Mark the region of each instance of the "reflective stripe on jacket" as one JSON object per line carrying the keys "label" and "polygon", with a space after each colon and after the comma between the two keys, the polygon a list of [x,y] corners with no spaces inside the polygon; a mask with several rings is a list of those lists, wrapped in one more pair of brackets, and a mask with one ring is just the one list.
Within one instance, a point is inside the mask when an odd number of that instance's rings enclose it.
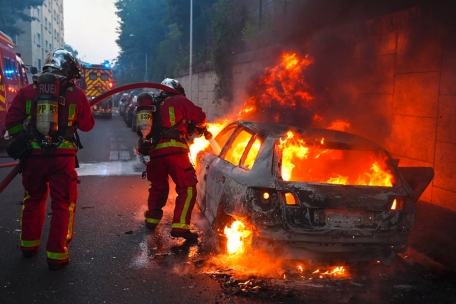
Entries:
{"label": "reflective stripe on jacket", "polygon": [[[91,111],[89,102],[83,90],[76,86],[67,88],[65,95],[65,105],[59,105],[58,115],[59,119],[59,125],[65,125],[69,127],[76,127],[82,131],[86,132],[91,130],[94,126],[95,122]],[[34,104],[35,98],[38,92],[36,84],[30,84],[20,90],[12,102],[11,106],[8,111],[6,117],[6,127],[10,135],[12,135],[23,130],[25,122],[36,124],[36,112],[34,109]],[[55,154],[74,154],[76,151],[76,147],[73,142],[64,139],[57,147]],[[31,140],[33,149],[32,154],[41,154],[41,148],[36,141]]]}
{"label": "reflective stripe on jacket", "polygon": [[[167,98],[163,101],[159,107],[160,115],[163,128],[170,128],[174,126],[179,131],[185,136],[187,132],[187,123],[191,121],[196,125],[206,124],[206,115],[202,109],[202,108],[195,105],[183,95],[175,95]],[[189,148],[186,142],[173,139],[161,139],[155,148],[150,152],[150,156],[155,157],[162,155],[180,153],[189,153]]]}

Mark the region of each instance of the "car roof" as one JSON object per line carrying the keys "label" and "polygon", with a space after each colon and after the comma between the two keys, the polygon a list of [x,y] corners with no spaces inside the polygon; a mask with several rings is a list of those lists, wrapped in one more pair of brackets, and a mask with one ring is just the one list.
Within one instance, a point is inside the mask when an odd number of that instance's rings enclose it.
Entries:
{"label": "car roof", "polygon": [[267,123],[248,121],[237,121],[233,123],[249,129],[261,137],[273,137],[277,139],[281,138],[286,139],[288,130],[299,134],[301,138],[307,142],[320,142],[323,138],[326,145],[342,149],[358,149],[381,150],[385,150],[384,148],[369,140],[360,136],[350,133],[335,130],[318,128],[301,128],[293,126],[271,123]]}

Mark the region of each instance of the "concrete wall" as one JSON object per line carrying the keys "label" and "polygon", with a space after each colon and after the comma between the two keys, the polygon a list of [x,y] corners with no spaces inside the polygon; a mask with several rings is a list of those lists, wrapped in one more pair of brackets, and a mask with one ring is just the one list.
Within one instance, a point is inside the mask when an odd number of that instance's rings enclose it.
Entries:
{"label": "concrete wall", "polygon": [[[369,96],[385,114],[389,132],[385,138],[380,138],[374,134],[367,137],[383,145],[395,158],[399,158],[401,166],[427,166],[435,168],[435,178],[422,196],[423,200],[456,212],[456,54],[455,39],[441,27],[425,28],[416,27],[417,19],[426,19],[428,15],[418,10],[409,10],[370,21],[363,25],[368,35],[360,35],[355,42],[355,49],[368,50],[372,65],[370,73],[377,76],[374,81],[366,85],[366,81],[354,78],[350,80],[357,91],[360,106],[364,97]],[[244,88],[253,74],[262,71],[270,64],[272,49],[268,49],[239,54],[232,69],[236,99],[231,103],[223,101],[218,105],[213,99],[213,90],[216,78],[211,70],[193,74],[192,85],[192,99],[208,113],[209,122],[225,116],[229,113],[233,113],[247,98]],[[178,78],[185,88],[189,87],[189,75]],[[366,56],[366,51],[360,52],[359,56]],[[336,30],[332,35],[338,35],[341,30]],[[343,34],[348,37],[353,41],[353,35]],[[345,28],[344,33],[350,32]],[[358,61],[355,54],[354,61]]]}

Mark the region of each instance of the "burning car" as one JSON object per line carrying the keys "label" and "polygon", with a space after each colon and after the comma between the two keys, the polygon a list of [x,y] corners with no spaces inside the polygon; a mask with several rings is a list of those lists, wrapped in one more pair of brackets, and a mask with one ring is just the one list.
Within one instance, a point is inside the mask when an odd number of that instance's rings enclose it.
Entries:
{"label": "burning car", "polygon": [[335,130],[310,128],[305,129],[282,125],[242,121],[238,121],[227,125],[214,139],[219,146],[220,153],[207,149],[199,153],[197,158],[198,194],[197,203],[201,212],[217,233],[222,234],[225,227],[236,221],[241,222],[252,231],[245,241],[254,249],[264,251],[271,255],[283,259],[333,262],[338,261],[352,262],[378,260],[388,264],[397,253],[406,251],[408,235],[414,224],[416,209],[415,204],[432,179],[434,172],[432,168],[422,167],[399,167],[399,162],[380,146],[360,136]]}

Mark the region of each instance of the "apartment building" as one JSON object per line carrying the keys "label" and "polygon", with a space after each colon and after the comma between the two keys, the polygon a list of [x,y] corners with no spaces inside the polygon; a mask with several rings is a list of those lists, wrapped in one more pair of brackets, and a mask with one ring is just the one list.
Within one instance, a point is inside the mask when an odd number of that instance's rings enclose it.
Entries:
{"label": "apartment building", "polygon": [[[35,18],[32,22],[24,22],[22,21],[17,24],[24,33],[12,38],[16,45],[16,49],[23,59],[25,64],[35,66],[41,71],[46,57],[48,53],[55,49],[64,47],[64,23],[63,0],[44,0],[43,6],[28,9],[24,12]],[[29,80],[32,80],[32,74],[28,73]]]}

